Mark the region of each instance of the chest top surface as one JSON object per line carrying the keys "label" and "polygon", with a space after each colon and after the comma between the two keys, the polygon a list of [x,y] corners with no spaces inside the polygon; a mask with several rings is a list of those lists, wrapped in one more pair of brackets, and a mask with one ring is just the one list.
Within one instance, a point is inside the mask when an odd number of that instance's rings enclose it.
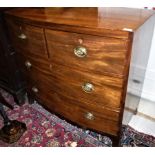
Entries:
{"label": "chest top surface", "polygon": [[154,11],[141,9],[130,8],[110,7],[98,8],[92,7],[94,8],[83,8],[77,7],[73,8],[67,7],[69,8],[54,8],[50,7],[52,8],[21,8],[13,9],[9,11],[6,12],[7,15],[11,15],[19,18],[26,21],[26,20],[30,20],[35,23],[53,24],[57,24],[73,26],[79,27],[103,29],[125,31],[133,31],[135,30],[141,25],[151,16],[154,14]]}

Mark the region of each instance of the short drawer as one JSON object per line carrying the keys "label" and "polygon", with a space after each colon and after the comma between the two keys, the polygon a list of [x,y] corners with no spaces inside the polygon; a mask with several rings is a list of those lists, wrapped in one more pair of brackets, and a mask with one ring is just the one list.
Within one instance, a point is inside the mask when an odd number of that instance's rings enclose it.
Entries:
{"label": "short drawer", "polygon": [[[79,102],[75,99],[70,99],[54,91],[48,86],[44,83],[37,83],[37,82],[30,85],[29,86],[29,93],[35,97],[37,101],[38,100],[45,106],[49,108],[52,111],[68,119],[73,122],[75,122],[80,125],[89,128],[104,132],[111,133],[109,134],[117,135],[117,134],[119,127],[119,112],[112,111],[105,109],[99,108],[101,109],[87,107],[86,105],[80,103],[76,103]],[[83,105],[81,106],[78,105]]]}
{"label": "short drawer", "polygon": [[7,24],[10,36],[10,38],[12,42],[14,47],[17,52],[29,54],[30,53],[34,53],[43,57],[48,57],[45,41],[43,28],[35,27],[36,26],[31,26],[15,20],[11,19],[7,19]]}
{"label": "short drawer", "polygon": [[49,54],[51,61],[71,67],[77,69],[94,72],[97,72],[101,74],[113,75],[115,74],[120,76],[124,75],[124,71],[126,63],[127,43],[125,40],[117,39],[113,38],[103,37],[73,33],[57,31],[47,29],[45,30],[46,34],[47,42],[48,46]]}

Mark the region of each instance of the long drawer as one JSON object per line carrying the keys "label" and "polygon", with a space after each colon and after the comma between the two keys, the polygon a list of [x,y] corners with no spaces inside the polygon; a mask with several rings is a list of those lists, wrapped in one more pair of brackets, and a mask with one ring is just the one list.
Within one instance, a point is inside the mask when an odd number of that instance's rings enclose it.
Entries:
{"label": "long drawer", "polygon": [[74,33],[57,31],[46,29],[45,32],[47,40],[48,47],[50,59],[51,59],[51,62],[55,62],[80,70],[84,71],[88,71],[96,73],[97,72],[101,74],[114,75],[124,76],[124,71],[126,64],[127,42],[124,40],[105,37],[94,36],[90,35],[78,34]]}

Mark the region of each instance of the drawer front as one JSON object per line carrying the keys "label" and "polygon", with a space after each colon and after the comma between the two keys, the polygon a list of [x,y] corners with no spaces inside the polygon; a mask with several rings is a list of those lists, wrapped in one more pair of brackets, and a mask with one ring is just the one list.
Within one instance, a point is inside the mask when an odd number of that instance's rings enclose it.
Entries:
{"label": "drawer front", "polygon": [[22,23],[14,20],[7,19],[7,24],[11,40],[13,43],[13,45],[17,52],[20,52],[28,54],[30,53],[34,53],[41,56],[48,57],[45,41],[43,28],[39,28],[34,26],[32,26],[25,24]]}
{"label": "drawer front", "polygon": [[124,74],[124,70],[126,63],[127,44],[124,40],[105,37],[101,37],[97,36],[87,35],[72,33],[58,31],[48,30],[49,29],[45,30],[46,34],[47,41],[50,58],[52,62],[55,62],[81,70],[89,71],[93,72],[97,72],[101,74],[105,74],[112,75],[116,74],[118,75],[122,75]]}
{"label": "drawer front", "polygon": [[119,122],[118,124],[119,117],[119,113],[104,109],[100,110],[96,109],[97,108],[92,109],[84,105],[84,103],[83,106],[79,106],[79,105],[83,105],[80,103],[76,103],[79,101],[73,99],[69,99],[64,96],[60,94],[55,92],[54,90],[44,83],[37,83],[37,82],[30,85],[29,86],[29,92],[35,96],[36,98],[37,99],[42,102],[42,104],[49,108],[52,111],[59,114],[64,117],[85,127],[93,129],[100,131],[109,133],[110,134],[117,135],[117,134],[119,127]]}

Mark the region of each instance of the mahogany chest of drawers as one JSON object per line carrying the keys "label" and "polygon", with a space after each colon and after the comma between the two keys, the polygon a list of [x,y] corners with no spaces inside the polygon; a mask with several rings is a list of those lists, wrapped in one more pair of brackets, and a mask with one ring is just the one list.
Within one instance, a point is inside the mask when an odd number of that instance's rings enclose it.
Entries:
{"label": "mahogany chest of drawers", "polygon": [[118,8],[34,8],[20,8],[5,12],[5,17],[9,33],[10,39],[17,53],[18,64],[27,82],[27,90],[30,101],[36,100],[38,101],[50,110],[79,125],[100,132],[110,135],[113,139],[113,145],[118,145],[121,131],[121,127],[124,107],[127,88],[127,84],[131,59],[131,55],[134,33],[143,23],[153,15],[152,11],[136,9]]}

